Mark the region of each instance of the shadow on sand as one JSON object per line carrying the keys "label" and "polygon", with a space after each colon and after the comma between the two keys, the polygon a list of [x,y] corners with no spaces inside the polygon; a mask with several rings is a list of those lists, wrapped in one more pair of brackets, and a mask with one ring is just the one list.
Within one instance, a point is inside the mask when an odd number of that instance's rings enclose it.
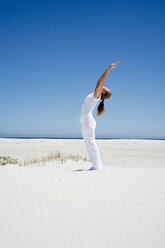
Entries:
{"label": "shadow on sand", "polygon": [[71,171],[73,172],[77,172],[84,171],[89,171],[87,170],[82,169],[79,169]]}
{"label": "shadow on sand", "polygon": [[78,170],[74,170],[71,172],[75,172],[86,171],[94,171],[90,169],[76,169]]}

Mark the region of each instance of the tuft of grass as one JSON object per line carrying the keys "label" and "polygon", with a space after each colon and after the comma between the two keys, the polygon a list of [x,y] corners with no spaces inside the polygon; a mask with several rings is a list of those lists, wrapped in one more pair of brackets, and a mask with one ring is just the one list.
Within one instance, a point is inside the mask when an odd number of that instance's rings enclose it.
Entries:
{"label": "tuft of grass", "polygon": [[25,165],[41,163],[44,164],[49,161],[57,161],[61,163],[62,164],[66,162],[68,160],[66,159],[71,159],[78,162],[79,160],[88,161],[89,161],[86,157],[82,157],[78,155],[74,155],[70,154],[71,155],[67,155],[61,154],[59,151],[54,154],[51,154],[46,156],[40,157],[42,158],[37,158],[37,157],[25,160],[24,161],[22,165],[24,165],[25,167]]}
{"label": "tuft of grass", "polygon": [[18,160],[14,158],[7,156],[3,156],[5,157],[0,157],[0,165],[5,166],[3,165],[10,164],[18,164]]}

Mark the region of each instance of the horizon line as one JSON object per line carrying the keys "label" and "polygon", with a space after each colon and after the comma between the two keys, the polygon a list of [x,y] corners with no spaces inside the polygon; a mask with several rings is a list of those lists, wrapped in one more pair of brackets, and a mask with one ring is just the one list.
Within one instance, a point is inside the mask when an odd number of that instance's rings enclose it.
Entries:
{"label": "horizon line", "polygon": [[[13,139],[84,139],[81,137],[55,137],[39,136],[3,136],[5,137],[0,137],[0,138]],[[141,139],[145,140],[143,139],[150,140],[165,140],[165,138],[157,138],[141,137],[96,137],[96,139]]]}

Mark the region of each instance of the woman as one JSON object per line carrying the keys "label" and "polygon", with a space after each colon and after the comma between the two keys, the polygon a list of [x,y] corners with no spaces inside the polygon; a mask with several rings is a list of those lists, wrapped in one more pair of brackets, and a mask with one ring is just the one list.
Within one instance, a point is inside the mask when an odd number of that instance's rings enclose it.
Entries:
{"label": "woman", "polygon": [[87,96],[84,101],[83,106],[82,104],[81,116],[79,120],[81,124],[82,132],[83,139],[91,161],[92,163],[92,167],[88,170],[102,170],[102,164],[99,151],[96,143],[95,136],[96,121],[93,117],[92,113],[99,100],[101,100],[101,101],[97,109],[97,116],[101,116],[105,111],[104,106],[104,100],[107,100],[111,98],[112,94],[112,92],[105,86],[103,86],[106,79],[109,73],[116,65],[120,63],[120,61],[116,62],[118,63],[113,62],[107,70],[106,70],[98,81],[95,88],[95,91]]}

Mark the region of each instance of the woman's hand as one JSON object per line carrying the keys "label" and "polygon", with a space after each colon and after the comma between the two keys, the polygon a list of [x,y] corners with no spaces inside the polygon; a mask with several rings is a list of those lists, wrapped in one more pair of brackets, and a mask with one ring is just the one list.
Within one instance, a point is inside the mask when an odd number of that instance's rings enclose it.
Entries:
{"label": "woman's hand", "polygon": [[118,63],[115,62],[110,65],[109,69],[112,70],[114,68],[115,68],[116,65],[120,63],[120,61],[116,62]]}

